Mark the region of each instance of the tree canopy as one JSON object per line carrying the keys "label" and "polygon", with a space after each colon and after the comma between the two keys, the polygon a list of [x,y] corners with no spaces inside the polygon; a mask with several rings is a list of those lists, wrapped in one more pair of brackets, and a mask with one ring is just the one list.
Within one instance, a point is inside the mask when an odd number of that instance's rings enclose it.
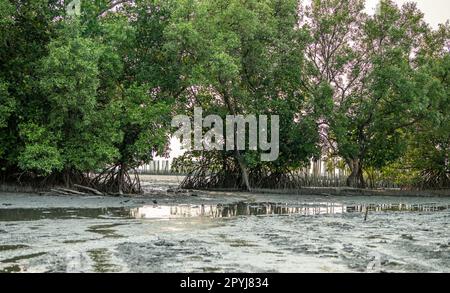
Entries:
{"label": "tree canopy", "polygon": [[376,15],[366,15],[363,0],[314,0],[307,4],[296,0],[182,0],[81,1],[80,14],[67,14],[66,1],[53,0],[19,1],[0,0],[0,173],[3,180],[66,185],[83,182],[111,192],[140,192],[139,180],[129,171],[152,160],[154,154],[167,154],[171,130],[171,118],[177,114],[193,115],[194,107],[201,107],[206,114],[225,115],[280,115],[280,149],[277,161],[265,162],[260,160],[261,149],[201,151],[189,151],[176,164],[190,166],[192,187],[237,187],[242,188],[287,186],[280,183],[290,179],[290,174],[308,165],[311,158],[338,159],[351,171],[346,184],[356,187],[366,187],[367,170],[375,170],[379,175],[400,184],[430,188],[450,186],[449,55],[449,22],[434,30],[424,21],[422,12],[411,2],[399,7],[391,1],[381,1]]}

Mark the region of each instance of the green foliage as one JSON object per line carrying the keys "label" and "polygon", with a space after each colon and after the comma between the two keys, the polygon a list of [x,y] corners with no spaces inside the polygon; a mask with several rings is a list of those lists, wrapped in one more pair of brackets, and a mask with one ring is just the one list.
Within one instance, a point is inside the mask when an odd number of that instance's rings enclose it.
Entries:
{"label": "green foliage", "polygon": [[192,114],[194,106],[201,106],[205,113],[224,117],[231,114],[280,115],[280,155],[275,162],[260,162],[260,151],[191,153],[186,157],[195,160],[210,156],[206,161],[216,169],[236,159],[259,177],[262,170],[274,174],[284,173],[306,166],[310,159],[326,154],[343,161],[351,171],[350,185],[364,186],[364,173],[382,175],[402,184],[430,187],[449,186],[450,117],[449,112],[449,24],[444,24],[434,31],[423,20],[423,15],[413,3],[398,7],[391,1],[382,1],[379,13],[373,16],[364,14],[364,0],[315,0],[306,6],[295,0],[200,0],[82,1],[81,16],[67,16],[63,0],[14,1],[0,0],[0,172],[2,176],[26,173],[34,178],[84,173],[106,169],[116,171],[119,189],[127,171],[151,160],[154,153],[165,154],[170,133],[170,117],[178,113]]}
{"label": "green foliage", "polygon": [[11,173],[17,171],[18,157],[23,145],[19,133],[19,125],[35,115],[43,115],[39,113],[42,95],[37,89],[37,68],[40,60],[47,52],[47,45],[54,32],[55,24],[52,19],[59,13],[61,8],[57,1],[46,1],[42,0],[32,1],[9,1],[1,0],[0,5],[0,113],[0,164],[2,172]]}
{"label": "green foliage", "polygon": [[[152,151],[163,151],[167,142],[169,117],[171,99],[161,99],[162,91],[156,91],[164,77],[161,70],[159,76],[152,70],[142,73],[143,69],[154,63],[143,58],[148,50],[140,43],[141,49],[137,53],[137,23],[144,27],[145,23],[140,17],[130,23],[125,7],[116,9],[115,13],[105,13],[110,6],[109,1],[83,2],[82,17],[66,16],[64,8],[58,1],[38,1],[17,3],[16,8],[3,0],[0,5],[2,33],[0,41],[2,62],[0,73],[0,126],[2,171],[15,170],[31,172],[38,176],[45,176],[61,173],[88,172],[120,164],[126,170],[152,159]],[[145,16],[142,5],[150,1],[143,1],[131,9],[142,9],[141,17]],[[155,39],[154,48],[162,48],[161,39]],[[7,17],[12,11],[15,16]],[[169,86],[165,85],[165,95]]]}
{"label": "green foliage", "polygon": [[91,170],[105,165],[117,156],[117,151],[112,144],[121,137],[115,130],[116,123],[105,118],[111,117],[109,106],[99,102],[97,91],[100,84],[99,71],[99,65],[102,48],[89,39],[79,35],[78,22],[67,22],[61,30],[61,35],[49,44],[49,55],[42,59],[40,67],[40,88],[46,97],[46,106],[49,112],[47,116],[42,117],[44,123],[57,138],[57,145],[62,155],[65,168],[83,171]]}
{"label": "green foliage", "polygon": [[15,104],[15,100],[10,97],[9,96],[7,83],[0,83],[0,128],[3,128],[7,126],[7,121],[9,117],[14,110]]}
{"label": "green foliage", "polygon": [[[179,5],[174,13],[173,21],[165,30],[168,41],[165,49],[177,57],[184,84],[191,91],[186,91],[180,101],[184,111],[192,113],[191,106],[186,110],[186,104],[202,106],[205,112],[217,114],[223,116],[233,114],[271,114],[280,116],[280,136],[281,146],[279,159],[275,162],[262,164],[259,160],[258,152],[246,151],[242,156],[250,168],[270,168],[284,170],[297,167],[307,162],[312,155],[318,152],[318,134],[314,119],[301,114],[307,104],[300,90],[303,58],[302,52],[307,36],[306,32],[295,28],[298,18],[296,1],[225,1],[184,1]],[[222,160],[222,154],[217,152],[218,160]]]}
{"label": "green foliage", "polygon": [[427,107],[424,111],[425,117],[410,129],[408,133],[407,148],[406,154],[389,167],[392,171],[397,167],[402,166],[407,172],[399,172],[401,174],[399,181],[406,179],[410,186],[416,186],[424,188],[442,188],[450,186],[450,164],[449,160],[450,148],[450,93],[449,88],[450,56],[447,54],[439,58],[429,58],[421,69],[423,78],[421,83],[429,98],[429,102]]}
{"label": "green foliage", "polygon": [[[434,112],[430,104],[436,101],[436,87],[433,76],[423,68],[425,55],[440,55],[445,41],[445,31],[442,27],[438,32],[434,32],[423,22],[423,14],[411,3],[400,8],[390,1],[381,1],[380,12],[373,16],[368,16],[362,13],[363,1],[358,0],[338,1],[314,1],[305,15],[311,19],[307,27],[312,34],[311,45],[307,48],[308,60],[305,81],[309,86],[308,90],[314,98],[315,111],[326,121],[327,148],[331,148],[334,155],[343,158],[352,171],[351,178],[359,178],[349,184],[364,187],[363,169],[380,169],[400,159],[405,153],[410,143],[408,134],[411,129],[415,129],[419,122]],[[332,103],[328,97],[332,94]]]}
{"label": "green foliage", "polygon": [[121,100],[116,101],[117,113],[119,120],[119,128],[123,133],[123,139],[117,144],[120,154],[119,163],[130,168],[135,168],[140,165],[148,162],[152,160],[153,152],[163,153],[168,139],[168,130],[170,123],[170,106],[164,101],[157,101],[150,99],[148,94],[149,88],[145,85],[138,85],[134,84],[125,90]]}
{"label": "green foliage", "polygon": [[18,157],[18,164],[20,168],[26,171],[34,171],[44,175],[48,175],[56,171],[61,171],[64,164],[60,153],[56,144],[56,138],[45,128],[33,123],[30,123],[21,125],[20,132],[21,137],[25,143],[25,147]]}

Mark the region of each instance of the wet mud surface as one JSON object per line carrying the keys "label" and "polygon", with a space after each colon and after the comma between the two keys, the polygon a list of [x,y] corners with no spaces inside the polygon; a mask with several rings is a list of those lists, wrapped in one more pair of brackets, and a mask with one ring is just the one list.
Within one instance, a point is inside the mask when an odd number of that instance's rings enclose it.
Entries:
{"label": "wet mud surface", "polygon": [[196,196],[174,195],[170,196],[152,195],[134,198],[110,197],[43,196],[20,194],[0,194],[0,272],[450,272],[450,198],[350,197],[312,196],[199,192]]}

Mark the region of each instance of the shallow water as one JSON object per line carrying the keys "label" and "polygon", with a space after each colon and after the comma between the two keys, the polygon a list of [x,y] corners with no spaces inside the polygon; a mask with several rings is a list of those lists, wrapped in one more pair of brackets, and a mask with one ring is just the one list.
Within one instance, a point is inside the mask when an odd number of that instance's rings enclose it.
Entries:
{"label": "shallow water", "polygon": [[54,197],[13,194],[0,194],[0,271],[6,272],[295,272],[450,272],[450,198],[348,197],[332,197],[286,195],[225,193],[209,193],[203,192],[194,197],[182,195],[128,198],[59,196]]}

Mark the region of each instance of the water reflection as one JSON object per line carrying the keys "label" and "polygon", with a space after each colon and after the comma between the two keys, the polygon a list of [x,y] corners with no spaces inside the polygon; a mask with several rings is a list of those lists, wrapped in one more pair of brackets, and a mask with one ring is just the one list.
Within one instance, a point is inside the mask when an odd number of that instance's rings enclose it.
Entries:
{"label": "water reflection", "polygon": [[129,217],[129,209],[120,207],[121,208],[18,208],[0,209],[0,221],[31,221],[45,219],[63,219],[86,218],[117,218]]}
{"label": "water reflection", "polygon": [[348,204],[325,202],[316,202],[304,203],[295,205],[283,203],[263,202],[256,203],[242,202],[231,203],[233,204],[203,205],[182,204],[178,205],[145,205],[141,207],[133,208],[120,207],[104,208],[39,208],[35,209],[19,208],[14,208],[0,209],[0,222],[5,221],[29,221],[47,219],[77,219],[84,218],[127,219],[131,218],[146,219],[177,218],[194,217],[225,218],[238,216],[261,215],[288,215],[292,214],[309,215],[317,215],[351,213],[364,212],[368,207],[369,211],[378,212],[436,212],[448,209],[449,205],[441,205],[433,203],[425,204],[403,204],[399,203],[383,204],[371,204],[367,205],[361,204]]}
{"label": "water reflection", "polygon": [[223,218],[248,215],[265,215],[298,214],[312,215],[324,213],[342,213],[342,207],[333,205],[310,207],[291,207],[286,204],[266,203],[251,203],[239,202],[234,204],[204,205],[188,205],[166,206],[145,206],[133,209],[131,209],[131,216],[137,218],[144,218],[148,219],[153,218],[168,218],[191,217],[202,217]]}
{"label": "water reflection", "polygon": [[370,211],[400,211],[421,212],[433,212],[445,210],[450,207],[449,205],[439,205],[434,203],[422,204],[411,204],[393,203],[388,204],[378,204],[360,205],[346,206],[346,212],[360,212],[365,211],[366,206]]}
{"label": "water reflection", "polygon": [[389,204],[367,205],[346,205],[338,203],[305,203],[300,205],[292,206],[280,203],[255,203],[237,202],[239,203],[212,205],[189,205],[163,206],[153,205],[130,209],[131,216],[134,218],[146,219],[159,218],[173,218],[196,217],[225,218],[238,216],[261,215],[288,215],[292,214],[309,215],[338,214],[357,212],[363,212],[367,208],[371,211],[439,211],[448,209],[449,205],[425,204]]}

